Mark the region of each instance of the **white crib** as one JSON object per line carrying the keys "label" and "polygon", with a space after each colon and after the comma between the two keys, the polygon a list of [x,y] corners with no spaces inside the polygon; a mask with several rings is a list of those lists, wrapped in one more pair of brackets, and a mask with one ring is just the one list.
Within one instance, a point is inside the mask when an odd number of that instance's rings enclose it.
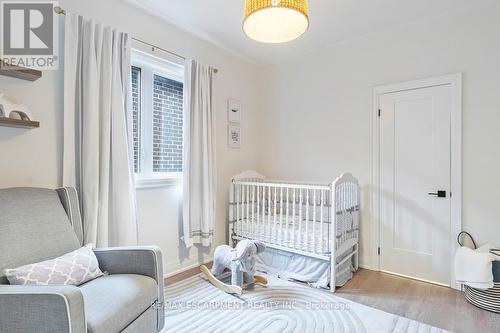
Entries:
{"label": "white crib", "polygon": [[264,176],[252,171],[248,171],[233,177],[230,191],[229,214],[229,239],[235,242],[242,239],[251,239],[263,241],[268,247],[330,262],[330,291],[335,292],[336,268],[350,259],[354,270],[358,270],[358,254],[360,197],[358,180],[349,173],[344,173],[330,184],[317,184],[293,182],[283,182],[266,180]]}

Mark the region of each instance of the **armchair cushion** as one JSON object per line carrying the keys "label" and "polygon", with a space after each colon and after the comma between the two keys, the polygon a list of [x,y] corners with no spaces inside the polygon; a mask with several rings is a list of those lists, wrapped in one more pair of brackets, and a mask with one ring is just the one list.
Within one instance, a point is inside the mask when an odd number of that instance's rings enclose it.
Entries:
{"label": "armchair cushion", "polygon": [[54,259],[26,265],[12,269],[5,269],[5,274],[11,285],[73,285],[77,286],[81,284],[96,278],[102,276],[103,274],[99,267],[97,259],[92,249],[92,243]]}
{"label": "armchair cushion", "polygon": [[157,284],[157,302],[156,306],[157,318],[157,331],[160,331],[164,326],[165,321],[164,304],[164,286],[162,262],[162,255],[160,249],[155,246],[139,246],[137,247],[98,248],[93,250],[97,258],[102,271],[106,271],[110,274],[135,274],[147,276],[153,278]]}
{"label": "armchair cushion", "polygon": [[147,276],[131,274],[118,274],[101,277],[79,286],[84,298],[85,313],[87,320],[88,333],[102,333],[119,332],[124,329],[133,321],[150,308],[151,308],[158,298],[158,287],[155,280]]}
{"label": "armchair cushion", "polygon": [[71,225],[57,193],[53,190],[37,188],[12,188],[10,189],[0,189],[0,242],[1,246],[0,257],[0,285],[8,282],[3,273],[4,268],[11,268],[57,257],[77,249],[81,246],[77,237]]}

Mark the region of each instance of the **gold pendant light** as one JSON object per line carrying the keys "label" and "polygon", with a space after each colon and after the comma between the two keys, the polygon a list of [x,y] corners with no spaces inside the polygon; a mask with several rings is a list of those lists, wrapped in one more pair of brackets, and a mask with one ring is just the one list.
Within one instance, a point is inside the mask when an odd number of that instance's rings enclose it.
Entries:
{"label": "gold pendant light", "polygon": [[305,33],[309,26],[308,7],[308,0],[245,0],[245,10],[243,26],[243,30],[248,37],[257,41],[267,43],[281,43],[293,40]]}

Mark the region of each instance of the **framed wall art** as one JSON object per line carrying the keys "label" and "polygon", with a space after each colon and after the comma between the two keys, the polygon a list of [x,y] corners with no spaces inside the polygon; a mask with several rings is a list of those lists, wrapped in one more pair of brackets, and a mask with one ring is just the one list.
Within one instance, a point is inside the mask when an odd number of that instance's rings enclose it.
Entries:
{"label": "framed wall art", "polygon": [[228,125],[228,147],[231,148],[239,149],[241,145],[241,127],[238,125]]}
{"label": "framed wall art", "polygon": [[228,111],[227,109],[228,115],[228,122],[231,123],[235,123],[239,124],[241,121],[241,103],[239,100],[233,99],[228,99]]}

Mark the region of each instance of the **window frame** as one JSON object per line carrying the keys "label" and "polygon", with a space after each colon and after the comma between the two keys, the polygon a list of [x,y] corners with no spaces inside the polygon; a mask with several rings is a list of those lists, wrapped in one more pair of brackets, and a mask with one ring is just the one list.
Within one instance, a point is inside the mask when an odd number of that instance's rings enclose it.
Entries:
{"label": "window frame", "polygon": [[[139,155],[138,172],[134,174],[136,188],[145,188],[177,185],[182,179],[183,172],[153,172],[153,96],[154,76],[156,75],[182,83],[184,86],[184,66],[169,60],[160,58],[137,49],[132,49],[131,67],[138,67],[140,71],[139,93],[140,97],[139,113],[138,118],[140,119],[139,136]],[[150,109],[150,113],[145,111]]]}
{"label": "window frame", "polygon": [[[138,134],[138,141],[137,145],[139,157],[141,155],[142,143],[142,118],[141,120],[142,112],[142,69],[132,64],[131,67],[131,74],[130,76],[132,81],[132,69],[137,67],[138,73],[138,100],[139,102],[137,118],[138,122],[137,126]],[[131,137],[132,151],[132,157],[133,161],[132,166],[134,177],[135,174],[140,172],[141,168],[141,162],[138,158],[137,165],[137,173],[135,170],[135,147],[134,136],[133,132]],[[134,95],[133,92],[133,86],[131,83],[131,90],[130,97],[131,95],[130,107],[132,113],[134,111],[133,100]],[[130,124],[130,128],[134,131],[134,118],[132,114],[130,118],[133,124]]]}

